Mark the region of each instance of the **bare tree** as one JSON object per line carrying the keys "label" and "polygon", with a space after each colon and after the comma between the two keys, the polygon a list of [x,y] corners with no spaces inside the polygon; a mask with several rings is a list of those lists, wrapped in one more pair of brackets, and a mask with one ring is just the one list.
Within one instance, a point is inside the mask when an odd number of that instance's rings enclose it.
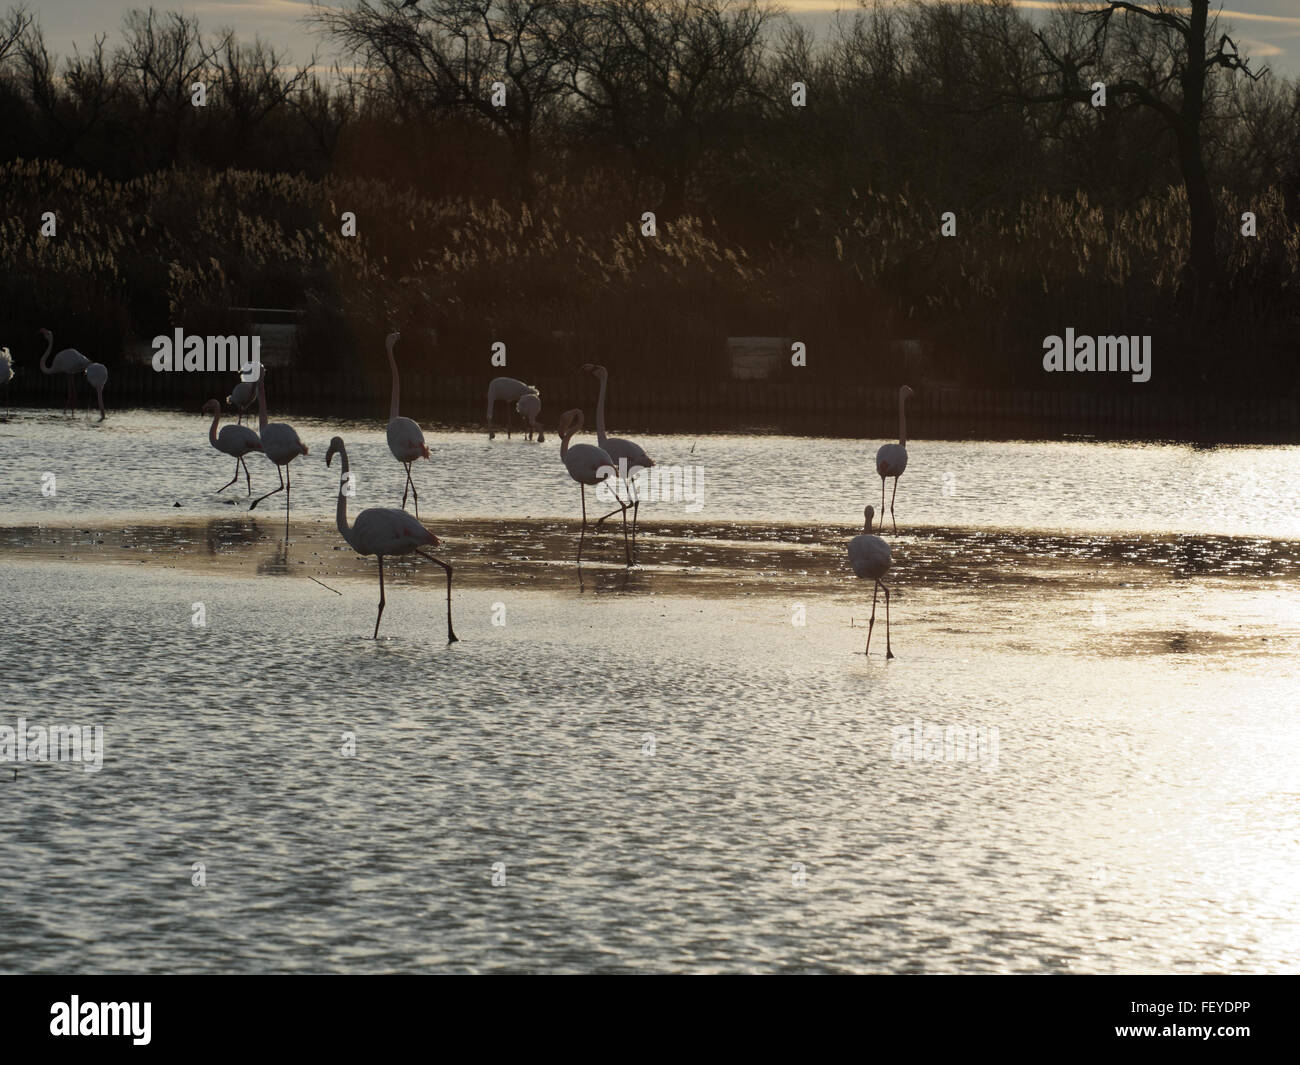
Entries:
{"label": "bare tree", "polygon": [[[1129,99],[1157,114],[1173,136],[1189,209],[1190,243],[1187,267],[1192,293],[1206,295],[1221,273],[1217,247],[1218,213],[1206,166],[1203,124],[1214,95],[1222,90],[1214,83],[1219,72],[1240,73],[1253,80],[1262,77],[1267,70],[1252,71],[1229,34],[1220,32],[1217,15],[1210,15],[1209,0],[1189,0],[1189,9],[1161,4],[1149,7],[1120,0],[1113,0],[1105,7],[1084,12],[1074,27],[1087,26],[1087,32],[1070,32],[1036,32],[1047,67],[1037,80],[1053,87],[1021,90],[1021,98],[1030,102],[1089,103],[1093,96],[1092,81],[1104,81],[1108,100]],[[1124,51],[1111,46],[1114,39]]]}

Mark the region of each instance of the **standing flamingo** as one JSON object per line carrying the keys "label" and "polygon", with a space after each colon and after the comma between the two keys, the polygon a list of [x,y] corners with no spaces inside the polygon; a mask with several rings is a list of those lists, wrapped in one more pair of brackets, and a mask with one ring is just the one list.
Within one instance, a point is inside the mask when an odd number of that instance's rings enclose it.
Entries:
{"label": "standing flamingo", "polygon": [[103,390],[108,378],[108,372],[104,363],[92,362],[85,368],[85,375],[89,383],[96,393],[100,415],[99,421],[103,421],[105,417],[105,410],[103,400]]}
{"label": "standing flamingo", "polygon": [[247,494],[251,496],[251,481],[244,456],[252,451],[262,451],[262,446],[257,434],[250,429],[241,425],[227,425],[222,427],[219,435],[217,429],[221,411],[220,402],[216,399],[211,399],[202,407],[203,413],[212,415],[212,422],[209,432],[209,442],[216,450],[236,458],[237,462],[232,480],[217,490],[218,493],[236,482],[242,465],[246,476]]}
{"label": "standing flamingo", "polygon": [[238,424],[242,426],[242,420],[248,408],[256,400],[259,387],[259,380],[249,381],[244,379],[241,375],[237,383],[226,398],[227,403],[238,409]]}
{"label": "standing flamingo", "polygon": [[430,455],[421,430],[417,423],[411,419],[399,416],[399,376],[392,348],[400,338],[400,333],[394,332],[386,337],[386,351],[392,374],[392,387],[390,407],[390,418],[387,428],[387,442],[394,457],[405,465],[406,475],[402,504],[404,511],[408,488],[414,499],[415,515],[418,520],[418,495],[411,477],[411,464],[420,458],[429,459]]}
{"label": "standing flamingo", "polygon": [[269,422],[267,416],[265,376],[265,366],[262,366],[259,380],[258,397],[260,430],[259,435],[262,451],[275,464],[280,475],[280,487],[252,501],[248,510],[253,511],[260,502],[281,490],[286,491],[285,532],[285,541],[288,545],[291,484],[289,465],[297,456],[309,454],[309,447],[302,442],[293,427],[285,423]]}
{"label": "standing flamingo", "polygon": [[[638,471],[654,466],[654,462],[639,445],[629,439],[609,437],[606,433],[604,412],[608,377],[608,371],[603,365],[583,364],[583,370],[594,374],[600,382],[596,419],[598,444],[614,460],[613,464],[620,472],[627,486],[629,494],[629,503],[633,508],[632,531],[632,549],[635,554],[637,522],[639,507],[639,495],[632,481]],[[616,511],[612,511],[596,521],[597,528]]]}
{"label": "standing flamingo", "polygon": [[509,405],[516,404],[527,395],[531,394],[538,397],[538,407],[540,411],[540,393],[538,389],[519,380],[507,377],[497,377],[490,382],[487,395],[487,424],[490,441],[496,437],[492,424],[494,407],[499,402],[507,403],[506,425],[509,440],[511,435]]}
{"label": "standing flamingo", "polygon": [[536,392],[527,392],[516,402],[515,411],[525,418],[529,426],[526,438],[531,441],[535,431],[538,443],[544,443],[545,439],[543,428],[537,420],[541,407],[540,395]]}
{"label": "standing flamingo", "polygon": [[5,384],[6,398],[6,416],[4,420],[8,421],[9,409],[9,383],[15,374],[12,365],[12,356],[8,347],[2,347],[0,351],[0,383]]}
{"label": "standing flamingo", "polygon": [[881,525],[883,525],[885,482],[887,477],[893,477],[895,482],[890,502],[890,511],[894,534],[898,532],[894,520],[894,505],[898,484],[898,479],[905,471],[908,460],[906,445],[907,440],[904,405],[906,400],[914,394],[910,386],[904,385],[899,390],[899,443],[882,445],[877,451],[876,460],[876,470],[882,481]]}
{"label": "standing flamingo", "polygon": [[368,508],[359,513],[354,524],[349,526],[347,516],[347,487],[349,483],[349,463],[344,441],[336,435],[331,440],[326,457],[327,467],[336,453],[341,455],[341,473],[336,515],[337,526],[345,541],[359,554],[377,556],[381,594],[374,633],[376,639],[385,604],[383,564],[385,555],[401,555],[414,552],[441,566],[447,573],[447,621],[448,643],[459,642],[453,631],[451,605],[452,567],[447,563],[419,549],[423,546],[438,546],[442,542],[417,520],[400,508]]}
{"label": "standing flamingo", "polygon": [[75,349],[64,349],[54,356],[52,365],[47,365],[53,346],[53,334],[47,329],[43,328],[38,332],[47,339],[47,348],[40,361],[40,368],[43,373],[49,375],[59,373],[67,375],[68,387],[64,410],[68,410],[69,404],[75,412],[75,399],[74,376],[82,373],[92,361]]}
{"label": "standing flamingo", "polygon": [[[577,559],[580,564],[587,525],[585,505],[585,486],[595,485],[615,475],[615,468],[609,454],[599,447],[587,444],[570,445],[570,438],[582,428],[583,418],[581,410],[573,409],[561,415],[557,429],[561,440],[561,458],[570,476],[580,484],[582,496],[582,528]],[[624,538],[628,567],[632,562],[627,537],[626,508],[624,503]]]}
{"label": "standing flamingo", "polygon": [[874,507],[866,506],[864,513],[864,533],[854,537],[848,544],[849,559],[856,576],[861,579],[873,579],[875,583],[872,611],[864,654],[869,654],[869,649],[879,591],[883,588],[886,596],[887,660],[894,657],[889,640],[889,588],[882,580],[891,567],[891,548],[882,538],[871,534],[874,512]]}

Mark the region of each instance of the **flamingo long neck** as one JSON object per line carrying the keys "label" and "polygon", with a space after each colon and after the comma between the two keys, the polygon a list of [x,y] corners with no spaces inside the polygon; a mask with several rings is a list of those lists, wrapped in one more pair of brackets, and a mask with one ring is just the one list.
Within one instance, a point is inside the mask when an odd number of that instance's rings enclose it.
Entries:
{"label": "flamingo long neck", "polygon": [[265,433],[268,423],[266,396],[265,378],[264,373],[259,377],[258,388],[259,424],[259,434]]}
{"label": "flamingo long neck", "polygon": [[605,425],[605,403],[607,387],[607,374],[601,376],[596,418],[597,428],[597,435],[599,444],[603,449],[607,439]]}
{"label": "flamingo long neck", "polygon": [[907,441],[905,414],[905,405],[906,397],[900,393],[899,428],[899,441],[900,445],[906,445]]}
{"label": "flamingo long neck", "polygon": [[390,407],[390,421],[396,420],[399,416],[399,403],[400,387],[398,370],[393,352],[393,344],[390,339],[386,344],[387,355],[392,375],[392,387]]}
{"label": "flamingo long neck", "polygon": [[339,447],[339,453],[341,457],[340,484],[336,510],[336,526],[346,542],[352,545],[352,537],[347,515],[347,499],[344,490],[348,477],[350,468],[347,453],[345,447]]}
{"label": "flamingo long neck", "polygon": [[215,448],[217,447],[217,431],[220,415],[219,408],[214,414],[209,433],[210,444]]}
{"label": "flamingo long neck", "polygon": [[47,335],[47,347],[40,361],[40,370],[47,375],[55,372],[52,366],[47,365],[47,361],[52,353],[53,343],[53,337],[51,333]]}

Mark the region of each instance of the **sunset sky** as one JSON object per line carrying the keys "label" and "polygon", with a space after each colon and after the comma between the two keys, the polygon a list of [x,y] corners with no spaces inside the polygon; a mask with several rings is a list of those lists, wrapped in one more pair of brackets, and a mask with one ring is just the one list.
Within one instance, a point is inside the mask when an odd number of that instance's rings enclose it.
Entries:
{"label": "sunset sky", "polygon": [[[181,9],[198,15],[206,28],[231,25],[242,35],[258,34],[280,46],[290,48],[294,58],[305,57],[315,48],[325,57],[326,49],[303,20],[311,8],[307,0],[205,0],[201,3],[170,4],[163,1],[155,5],[161,10]],[[1244,0],[1237,6],[1224,9],[1224,18],[1236,28],[1239,45],[1256,59],[1256,66],[1267,65],[1290,76],[1300,73],[1300,0]],[[29,6],[37,12],[52,47],[62,55],[71,50],[73,42],[85,42],[93,31],[115,31],[122,14],[133,7],[145,7],[149,4],[127,0],[99,0],[88,14],[84,0],[44,0]],[[835,3],[831,0],[786,0],[785,9],[821,30],[838,8],[851,9],[856,5]],[[1018,6],[1031,9],[1045,9],[1056,5],[1045,0],[1018,0]]]}

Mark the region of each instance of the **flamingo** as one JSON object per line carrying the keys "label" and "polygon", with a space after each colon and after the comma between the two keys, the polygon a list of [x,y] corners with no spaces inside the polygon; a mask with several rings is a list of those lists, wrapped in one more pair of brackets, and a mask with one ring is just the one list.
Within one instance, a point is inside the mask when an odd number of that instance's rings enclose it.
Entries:
{"label": "flamingo", "polygon": [[86,368],[84,372],[89,383],[96,391],[101,422],[106,418],[102,394],[108,378],[108,372],[104,363],[92,362]]}
{"label": "flamingo", "polygon": [[42,328],[38,332],[48,340],[46,350],[40,361],[40,368],[43,373],[49,375],[59,373],[67,375],[68,387],[64,410],[68,410],[69,406],[75,411],[75,391],[73,379],[75,375],[82,373],[92,361],[75,349],[64,349],[54,356],[52,365],[47,365],[53,346],[53,335],[48,329]]}
{"label": "flamingo", "polygon": [[[538,409],[540,409],[540,393],[538,389],[519,380],[507,377],[497,377],[490,382],[487,395],[487,424],[490,440],[495,439],[495,432],[492,426],[493,411],[496,403],[516,404],[525,396],[530,394],[538,396]],[[508,405],[506,423],[508,440],[511,434],[509,411]]]}
{"label": "flamingo", "polygon": [[521,396],[515,407],[516,412],[523,416],[529,424],[527,439],[531,441],[534,431],[536,432],[538,443],[544,443],[545,439],[542,426],[536,421],[541,408],[540,394],[536,392],[529,392]]}
{"label": "flamingo", "polygon": [[418,520],[418,495],[411,477],[411,464],[420,458],[429,459],[430,455],[421,430],[417,423],[411,419],[399,416],[399,376],[392,348],[400,338],[400,333],[394,332],[387,336],[385,344],[393,379],[390,408],[390,418],[387,428],[387,441],[392,455],[406,466],[406,476],[402,504],[404,511],[408,489],[414,498],[415,515]]}
{"label": "flamingo", "polygon": [[874,507],[866,506],[864,513],[864,533],[855,537],[847,544],[850,563],[857,577],[861,579],[873,579],[875,584],[872,611],[864,654],[869,654],[870,639],[875,617],[876,604],[880,589],[884,588],[886,599],[887,650],[886,659],[894,658],[889,641],[889,588],[882,580],[891,567],[891,548],[882,538],[871,534],[874,512]]}
{"label": "flamingo", "polygon": [[8,419],[9,391],[9,383],[15,374],[12,365],[12,356],[8,347],[2,347],[0,351],[0,383],[5,384],[6,398],[6,422]]}
{"label": "flamingo", "polygon": [[232,389],[230,395],[226,397],[226,402],[239,410],[238,424],[242,426],[242,420],[248,408],[256,400],[259,387],[259,381],[246,381],[241,375],[238,382]]}
{"label": "flamingo", "polygon": [[[608,371],[603,365],[583,364],[583,370],[594,374],[600,382],[596,419],[598,444],[614,459],[613,465],[621,471],[629,492],[629,503],[633,508],[632,533],[632,549],[635,553],[637,518],[639,508],[639,498],[631,479],[639,469],[651,468],[655,463],[638,444],[628,439],[608,437],[606,433],[604,411],[608,377]],[[612,510],[596,522],[597,527],[614,514]]]}
{"label": "flamingo", "polygon": [[[561,440],[561,458],[571,478],[580,484],[582,496],[582,528],[577,559],[580,564],[587,525],[585,506],[585,486],[597,484],[611,476],[615,469],[610,455],[600,447],[587,444],[570,445],[570,438],[583,427],[583,417],[580,409],[572,409],[561,415],[557,429]],[[628,567],[632,564],[627,540],[626,505],[623,504],[625,549]]]}
{"label": "flamingo", "polygon": [[349,482],[349,463],[344,441],[336,435],[331,440],[326,456],[327,467],[336,453],[341,455],[340,487],[337,502],[336,521],[339,531],[347,543],[360,555],[376,555],[379,569],[380,598],[373,638],[376,639],[385,604],[383,562],[386,555],[418,554],[443,567],[447,578],[447,621],[448,643],[459,642],[452,628],[451,600],[452,568],[449,564],[419,549],[423,546],[439,546],[441,541],[415,518],[400,508],[367,508],[357,515],[355,523],[348,525],[346,487]]}
{"label": "flamingo", "polygon": [[257,434],[250,429],[241,425],[225,425],[218,434],[217,428],[221,412],[220,402],[216,399],[211,399],[202,407],[203,413],[212,415],[212,422],[209,432],[209,442],[216,450],[236,458],[236,467],[232,480],[218,489],[218,493],[236,482],[242,464],[246,476],[247,494],[251,496],[251,481],[244,456],[251,451],[262,451],[262,446]]}
{"label": "flamingo", "polygon": [[894,534],[898,532],[894,520],[894,505],[898,484],[898,479],[905,471],[908,460],[906,445],[907,440],[904,403],[914,394],[910,386],[904,385],[899,389],[899,444],[883,444],[878,450],[876,456],[876,470],[882,481],[881,525],[883,525],[885,482],[887,477],[893,477],[895,482],[890,502],[890,511]]}
{"label": "flamingo", "polygon": [[293,427],[285,423],[268,422],[265,392],[265,365],[259,377],[258,397],[260,430],[259,435],[262,451],[275,464],[280,475],[280,487],[252,501],[248,510],[254,510],[258,504],[270,495],[282,490],[286,491],[285,540],[288,544],[291,483],[289,465],[297,456],[309,454],[309,446],[302,442]]}

